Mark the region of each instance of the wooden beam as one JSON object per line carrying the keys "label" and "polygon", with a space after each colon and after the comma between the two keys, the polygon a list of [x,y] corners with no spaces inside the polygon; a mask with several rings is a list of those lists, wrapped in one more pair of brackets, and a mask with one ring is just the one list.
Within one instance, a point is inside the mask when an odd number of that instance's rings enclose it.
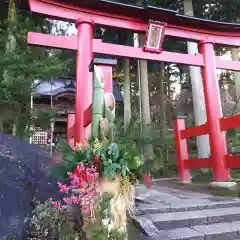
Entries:
{"label": "wooden beam", "polygon": [[[109,26],[118,28],[122,28],[132,30],[138,32],[146,32],[148,28],[148,22],[145,22],[138,19],[116,14],[112,14],[93,10],[86,9],[69,5],[63,4],[56,1],[48,0],[29,0],[30,6],[31,11],[37,13],[41,14],[57,19],[61,19],[76,22],[77,19],[84,18],[91,19],[97,24],[105,26]],[[166,35],[186,39],[190,39],[196,41],[201,41],[205,40],[225,45],[240,46],[240,33],[218,32],[212,31],[204,29],[196,29],[188,27],[177,26],[168,24],[166,31]]]}
{"label": "wooden beam", "polygon": [[187,128],[185,129],[180,132],[181,139],[185,139],[189,138],[194,137],[205,135],[209,134],[208,133],[208,125],[206,124],[202,125],[201,125],[190,128]]}
{"label": "wooden beam", "polygon": [[185,168],[190,169],[207,169],[212,168],[212,161],[208,158],[204,158],[200,159],[184,160],[184,164]]}
{"label": "wooden beam", "polygon": [[[167,62],[185,64],[195,66],[203,66],[203,59],[202,55],[191,55],[178,53],[168,52],[164,51],[160,54],[146,52],[141,48],[136,48],[129,46],[118,45],[114,44],[104,43],[100,40],[94,39],[93,42],[93,52],[107,55],[118,56],[130,58],[159,61],[163,61]],[[28,43],[37,45],[42,46],[47,46],[51,47],[68,49],[72,50],[76,50],[77,40],[77,36],[70,36],[66,37],[62,36],[57,36],[45,34],[29,32],[28,35]]]}
{"label": "wooden beam", "polygon": [[108,55],[119,56],[129,58],[139,59],[146,60],[161,61],[173,63],[177,63],[195,66],[203,66],[203,59],[202,55],[193,55],[177,53],[170,52],[164,51],[160,54],[152,53],[143,51],[143,49],[141,48],[136,48],[129,46],[118,45],[114,44],[104,43],[99,40],[94,40],[99,42],[97,43],[99,44],[94,44],[93,47],[93,51],[96,53],[104,54]]}
{"label": "wooden beam", "polygon": [[238,47],[240,46],[240,35],[238,32],[237,34],[225,32],[217,32],[201,29],[195,29],[187,27],[182,27],[170,25],[167,26],[165,34],[169,36],[185,39],[188,39],[194,41],[208,41],[223,45],[230,45]]}
{"label": "wooden beam", "polygon": [[[108,55],[120,56],[130,58],[136,58],[150,60],[170,62],[198,66],[203,66],[203,60],[201,54],[197,55],[192,55],[177,53],[167,52],[165,51],[160,54],[151,53],[145,52],[140,48],[135,48],[128,46],[118,45],[114,44],[104,43],[100,40],[93,39],[93,51],[96,53],[100,53]],[[28,32],[28,43],[30,44],[47,47],[58,48],[73,50],[77,50],[77,36],[58,36],[32,32]],[[227,60],[221,60],[220,57],[216,57],[216,62],[217,68],[222,69],[236,71],[240,71],[240,62]]]}
{"label": "wooden beam", "polygon": [[226,167],[230,169],[239,169],[240,167],[240,156],[236,156],[226,155],[225,158],[226,163]]}
{"label": "wooden beam", "polygon": [[240,127],[240,115],[236,115],[238,116],[227,117],[225,118],[221,118],[220,121],[221,130],[224,131],[225,131],[239,127]]}
{"label": "wooden beam", "polygon": [[29,0],[30,6],[30,10],[33,12],[52,17],[59,19],[68,20],[74,22],[79,19],[84,18],[91,19],[97,24],[105,26],[110,26],[120,28],[118,27],[139,31],[147,31],[148,27],[147,23],[142,22],[137,19],[130,18],[119,15],[113,14],[109,14],[102,12],[95,11],[69,5],[63,4],[53,1],[47,1]]}
{"label": "wooden beam", "polygon": [[32,32],[28,32],[28,44],[36,45],[46,47],[58,48],[62,49],[77,50],[77,36],[59,36],[47,34]]}
{"label": "wooden beam", "polygon": [[225,60],[221,60],[220,57],[216,57],[216,64],[218,69],[220,69],[232,71],[240,72],[240,61]]}

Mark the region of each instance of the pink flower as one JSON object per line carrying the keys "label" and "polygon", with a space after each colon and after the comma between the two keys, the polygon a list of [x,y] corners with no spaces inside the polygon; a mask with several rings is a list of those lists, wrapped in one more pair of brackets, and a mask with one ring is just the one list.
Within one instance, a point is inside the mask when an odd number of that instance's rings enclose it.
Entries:
{"label": "pink flower", "polygon": [[59,182],[58,181],[59,191],[62,193],[68,193],[70,189],[71,188],[67,187],[67,185],[63,184]]}
{"label": "pink flower", "polygon": [[67,173],[70,179],[71,178],[73,177],[73,173],[69,172]]}
{"label": "pink flower", "polygon": [[75,196],[72,197],[72,202],[75,204],[79,204],[79,199]]}
{"label": "pink flower", "polygon": [[70,198],[64,198],[63,200],[66,204],[70,204],[72,202]]}
{"label": "pink flower", "polygon": [[59,203],[58,205],[58,202],[56,202],[52,201],[51,204],[53,207],[58,207]]}
{"label": "pink flower", "polygon": [[65,210],[67,207],[65,205],[63,205],[59,207],[61,208],[59,209]]}
{"label": "pink flower", "polygon": [[[89,206],[85,206],[87,202],[88,205],[92,203],[96,194],[96,189],[97,179],[99,175],[96,168],[95,167],[87,168],[82,164],[79,164],[75,169],[74,173],[69,172],[68,175],[70,181],[70,185],[68,186],[65,184],[60,183],[62,182],[58,182],[59,190],[62,193],[70,194],[69,193],[71,189],[75,189],[76,191],[76,195],[69,195],[63,199],[64,204],[68,204],[72,203],[77,205],[81,203],[82,208],[83,206],[83,210],[87,215],[90,211],[90,210]],[[52,205],[59,208],[61,210],[65,209],[67,207],[64,205],[59,204],[61,203],[56,202],[52,202]]]}

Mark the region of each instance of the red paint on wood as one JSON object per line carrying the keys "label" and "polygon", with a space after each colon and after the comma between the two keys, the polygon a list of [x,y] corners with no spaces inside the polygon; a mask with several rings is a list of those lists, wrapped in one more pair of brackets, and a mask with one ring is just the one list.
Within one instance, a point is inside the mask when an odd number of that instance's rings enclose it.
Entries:
{"label": "red paint on wood", "polygon": [[[65,19],[69,20],[73,22],[80,18],[90,18],[97,24],[114,27],[121,28],[129,29],[138,32],[146,32],[148,28],[148,22],[144,22],[139,19],[129,17],[121,15],[106,13],[98,11],[86,9],[69,5],[59,3],[59,2],[48,0],[41,1],[37,0],[29,0],[30,6],[31,11],[56,18]],[[166,35],[187,39],[190,39],[198,41],[201,40],[206,40],[225,45],[240,46],[240,34],[231,32],[222,32],[212,31],[205,29],[200,29],[188,27],[179,26],[168,24],[166,31]]]}
{"label": "red paint on wood", "polygon": [[186,139],[181,139],[180,132],[185,129],[185,120],[183,119],[176,119],[174,122],[175,141],[176,145],[176,151],[178,168],[178,172],[179,178],[181,182],[189,182],[190,180],[190,173],[189,169],[186,169],[185,164],[185,160],[189,159],[188,158],[188,154],[187,143]]}
{"label": "red paint on wood", "polygon": [[[103,54],[116,56],[120,56],[130,58],[144,59],[149,60],[162,61],[176,63],[186,64],[196,66],[203,66],[203,58],[201,54],[197,55],[192,55],[177,53],[163,51],[161,54],[158,54],[146,52],[141,48],[136,48],[129,46],[118,45],[114,44],[104,43],[100,40],[95,39],[93,42],[93,52]],[[74,38],[77,43],[77,37],[75,36],[67,37],[50,35],[38,33],[29,33],[28,43],[42,46],[46,46],[60,48],[72,49],[77,45],[74,41]],[[69,39],[69,44],[68,42]]]}
{"label": "red paint on wood", "polygon": [[225,133],[221,131],[220,120],[222,117],[222,112],[219,87],[216,71],[216,67],[214,51],[214,47],[213,43],[207,42],[201,42],[201,53],[203,54],[205,66],[203,68],[203,82],[205,99],[207,116],[207,120],[209,131],[209,135],[213,173],[214,180],[219,181],[224,181],[229,179],[229,171],[226,167],[225,162],[225,156],[227,152]]}
{"label": "red paint on wood", "polygon": [[74,22],[78,19],[90,18],[97,24],[106,26],[110,26],[120,28],[118,27],[139,31],[147,31],[147,24],[136,19],[115,14],[110,14],[106,13],[73,6],[59,3],[54,1],[47,1],[29,0],[30,6],[30,11],[53,17],[62,19],[66,19]]}
{"label": "red paint on wood", "polygon": [[77,50],[77,45],[78,37],[76,36],[58,36],[47,34],[32,32],[28,32],[28,44],[32,44],[45,47],[49,47],[66,49],[73,50]]}
{"label": "red paint on wood", "polygon": [[92,119],[92,103],[87,109],[84,114],[84,127],[88,127],[89,125],[90,123],[91,125]]}
{"label": "red paint on wood", "polygon": [[77,55],[76,78],[76,106],[75,115],[76,119],[75,128],[75,143],[80,143],[84,144],[85,142],[84,118],[84,113],[86,108],[86,102],[85,98],[88,97],[92,90],[91,91],[92,86],[91,82],[92,82],[91,76],[89,73],[88,67],[91,61],[93,55],[92,50],[93,27],[93,23],[90,19],[88,22],[85,18],[84,21],[78,20],[78,46]]}
{"label": "red paint on wood", "polygon": [[240,156],[234,156],[226,155],[225,158],[227,168],[232,169],[239,169],[240,167]]}
{"label": "red paint on wood", "polygon": [[201,125],[190,128],[185,129],[180,132],[181,138],[182,139],[194,137],[208,134],[208,128],[207,124],[203,124],[205,125]]}
{"label": "red paint on wood", "polygon": [[212,168],[212,161],[208,158],[204,158],[200,159],[196,159],[186,160],[184,162],[185,168],[190,169],[207,169],[205,168],[209,169]]}
{"label": "red paint on wood", "polygon": [[221,60],[220,57],[216,57],[216,65],[218,69],[221,69],[233,71],[240,71],[240,61],[225,60]]}
{"label": "red paint on wood", "polygon": [[75,133],[74,135],[75,131],[75,114],[68,114],[67,119],[67,141],[69,145],[73,148],[74,148],[74,139]]}
{"label": "red paint on wood", "polygon": [[120,56],[128,58],[132,58],[150,60],[160,61],[185,64],[196,66],[203,66],[203,59],[202,55],[193,55],[177,53],[163,51],[161,54],[157,54],[148,52],[146,52],[141,48],[136,48],[129,46],[117,45],[115,44],[103,43],[99,40],[98,39],[99,43],[94,45],[93,51],[96,53],[106,54],[110,54],[114,56]]}
{"label": "red paint on wood", "polygon": [[220,32],[210,31],[206,29],[195,29],[188,27],[179,26],[173,25],[168,25],[167,29],[165,34],[169,36],[176,37],[184,39],[190,39],[196,41],[207,41],[214,42],[219,44],[226,45],[239,46],[240,44],[240,34],[238,33]]}
{"label": "red paint on wood", "polygon": [[236,115],[238,116],[227,117],[229,118],[224,118],[220,119],[221,129],[222,131],[226,131],[230,129],[233,129],[240,126],[240,115]]}
{"label": "red paint on wood", "polygon": [[[103,43],[99,40],[93,39],[93,53],[103,53],[108,55],[123,56],[130,58],[140,58],[150,60],[154,60],[163,61],[170,62],[186,64],[191,65],[203,66],[203,58],[201,54],[197,55],[190,55],[178,53],[167,52],[165,51],[159,55],[151,53],[147,55],[141,48],[137,49],[132,47],[126,46]],[[73,50],[77,50],[77,36],[57,36],[46,34],[30,32],[28,34],[28,43],[41,46],[46,46],[56,48],[60,48]],[[240,62],[235,61],[221,60],[220,57],[216,57],[216,62],[217,68],[235,71],[240,71]],[[114,46],[115,52],[112,51]]]}
{"label": "red paint on wood", "polygon": [[113,93],[113,88],[112,73],[112,67],[110,66],[106,66],[100,65],[98,66],[102,69],[104,77],[104,89],[105,93]]}
{"label": "red paint on wood", "polygon": [[91,138],[91,124],[90,124],[86,127],[85,128],[85,139],[87,143]]}

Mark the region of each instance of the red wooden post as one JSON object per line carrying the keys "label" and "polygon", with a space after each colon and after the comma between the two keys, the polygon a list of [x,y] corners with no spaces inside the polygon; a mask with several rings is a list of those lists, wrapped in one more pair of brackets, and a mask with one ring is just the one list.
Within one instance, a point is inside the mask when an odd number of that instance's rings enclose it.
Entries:
{"label": "red wooden post", "polygon": [[225,161],[225,156],[227,153],[227,148],[226,143],[225,132],[221,131],[220,120],[223,117],[222,112],[221,101],[220,96],[219,85],[216,72],[216,66],[214,48],[214,43],[210,42],[201,41],[200,44],[201,48],[201,52],[203,55],[204,61],[204,65],[202,73],[203,75],[203,82],[205,99],[208,125],[209,131],[210,144],[211,152],[211,158],[213,169],[213,177],[215,181],[222,181],[229,180],[229,169],[226,168]]}
{"label": "red wooden post", "polygon": [[81,19],[77,21],[78,36],[77,51],[77,55],[76,78],[76,95],[75,126],[75,143],[85,143],[84,118],[84,112],[86,108],[86,103],[85,98],[89,98],[89,94],[91,93],[92,89],[91,79],[88,67],[92,59],[92,55],[93,55],[92,51],[93,31],[93,21],[88,19]]}
{"label": "red wooden post", "polygon": [[174,122],[174,129],[175,135],[176,151],[178,167],[178,172],[179,178],[182,183],[189,183],[191,179],[190,172],[190,170],[185,168],[184,164],[184,160],[188,160],[188,156],[187,141],[186,139],[181,139],[181,137],[180,132],[185,129],[185,117],[178,117]]}
{"label": "red wooden post", "polygon": [[67,123],[67,141],[69,145],[73,148],[74,146],[75,125],[75,114],[68,114]]}

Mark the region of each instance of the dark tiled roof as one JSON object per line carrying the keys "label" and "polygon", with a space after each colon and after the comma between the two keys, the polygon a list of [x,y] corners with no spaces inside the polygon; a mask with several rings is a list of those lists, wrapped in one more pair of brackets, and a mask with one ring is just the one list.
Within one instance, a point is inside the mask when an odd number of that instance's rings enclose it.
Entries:
{"label": "dark tiled roof", "polygon": [[[65,79],[60,79],[52,81],[52,92],[51,89],[51,85],[49,81],[47,80],[43,81],[42,80],[40,84],[35,87],[35,91],[33,93],[34,96],[38,97],[51,96],[51,92],[54,97],[56,97],[60,94],[67,93],[75,93],[75,83],[74,85],[75,79],[73,78],[63,78]],[[116,102],[123,102],[123,98],[121,93],[114,80],[113,82],[113,92]]]}

